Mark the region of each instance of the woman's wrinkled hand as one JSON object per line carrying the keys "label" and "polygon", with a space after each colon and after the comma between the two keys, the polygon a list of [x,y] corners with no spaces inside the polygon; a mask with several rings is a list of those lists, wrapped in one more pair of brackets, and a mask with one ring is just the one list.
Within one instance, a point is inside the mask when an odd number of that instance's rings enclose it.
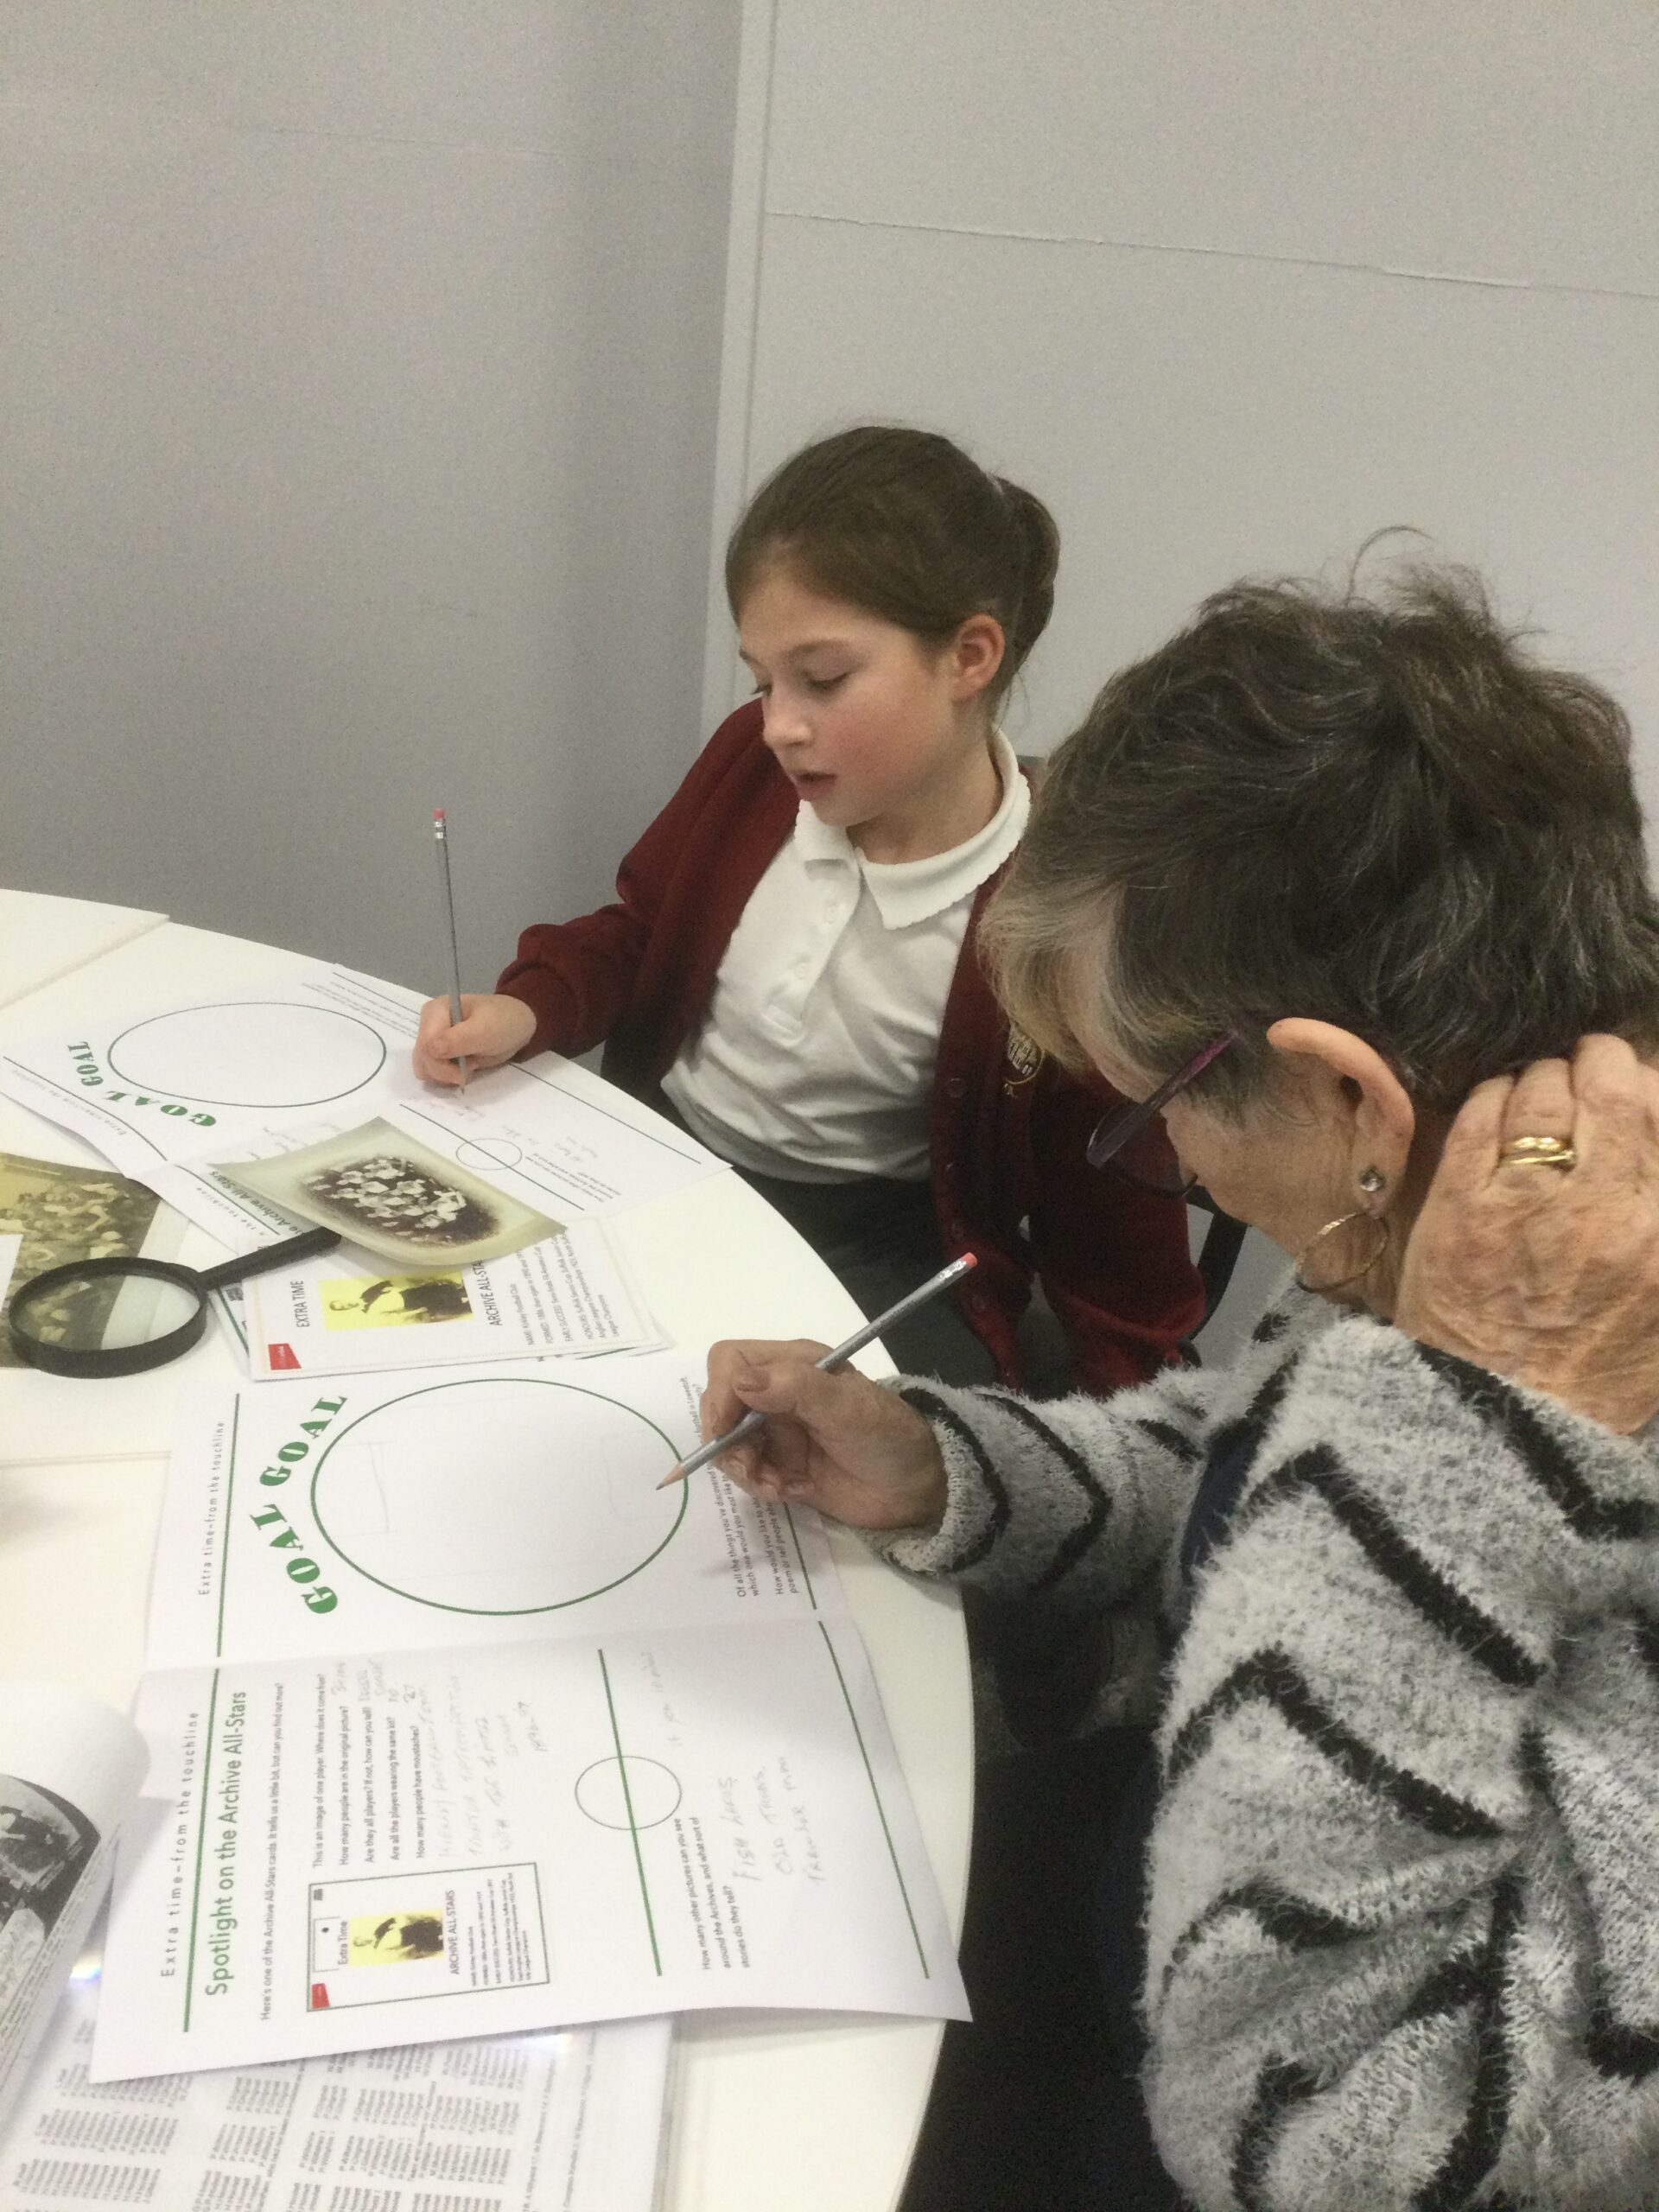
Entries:
{"label": "woman's wrinkled hand", "polygon": [[536,1016],[522,1001],[504,994],[466,994],[461,996],[462,1020],[452,1024],[448,997],[434,997],[423,1004],[412,1057],[414,1073],[423,1080],[456,1087],[466,1080],[457,1063],[464,1056],[472,1072],[502,1065],[529,1043],[535,1032]]}
{"label": "woman's wrinkled hand", "polygon": [[[1550,1059],[1477,1086],[1458,1115],[1406,1249],[1394,1319],[1409,1335],[1558,1399],[1620,1433],[1632,1433],[1659,1413],[1659,1071],[1644,1065],[1624,1040],[1596,1034],[1580,1041],[1571,1060]],[[1568,1169],[1504,1163],[1501,1148],[1518,1136],[1553,1137],[1571,1143],[1578,1161]]]}
{"label": "woman's wrinkled hand", "polygon": [[854,1527],[888,1530],[937,1524],[944,1507],[947,1482],[938,1445],[926,1421],[896,1394],[849,1368],[827,1374],[814,1364],[827,1348],[811,1342],[722,1341],[712,1348],[701,1409],[704,1440],[726,1433],[753,1408],[767,1415],[764,1427],[714,1463],[758,1498],[808,1504]]}

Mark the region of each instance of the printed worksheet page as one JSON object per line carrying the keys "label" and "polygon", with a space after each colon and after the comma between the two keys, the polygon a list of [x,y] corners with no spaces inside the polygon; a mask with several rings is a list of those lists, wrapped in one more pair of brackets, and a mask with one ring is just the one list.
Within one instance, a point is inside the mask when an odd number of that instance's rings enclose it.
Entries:
{"label": "printed worksheet page", "polygon": [[423,1084],[388,1108],[386,1116],[461,1167],[471,1166],[527,1205],[561,1217],[616,1211],[724,1168],[724,1164],[691,1137],[593,1073],[555,1053],[544,1052],[530,1060],[483,1072],[461,1090]]}
{"label": "printed worksheet page", "polygon": [[296,955],[289,968],[264,983],[186,1005],[88,1016],[73,1030],[27,1040],[0,1052],[0,1090],[84,1137],[118,1168],[147,1184],[200,1227],[234,1249],[273,1241],[293,1228],[281,1211],[214,1173],[214,1164],[269,1159],[391,1123],[467,1178],[480,1178],[532,1213],[556,1223],[620,1210],[728,1168],[699,1144],[591,1073],[552,1053],[476,1076],[462,1092],[420,1083],[409,1065],[422,1001],[416,992]]}
{"label": "printed worksheet page", "polygon": [[342,1128],[370,1119],[403,1090],[419,1090],[408,1065],[422,1001],[415,993],[296,955],[287,967],[261,985],[226,991],[207,1001],[88,1016],[79,1028],[9,1046],[0,1058],[0,1088],[51,1119],[74,1129],[124,1171],[156,1187],[158,1171],[225,1147],[275,1148],[284,1128],[323,1120]]}
{"label": "printed worksheet page", "polygon": [[486,2212],[652,2212],[671,2036],[669,2020],[642,2020],[582,2030],[414,2045],[296,2062],[94,2084],[89,2072],[99,1986],[95,1962],[69,1985],[0,2145],[0,2201],[12,2212],[61,2212],[66,2205],[146,2205],[160,2212],[324,2212],[350,2204],[383,2212],[432,2212],[440,2204]]}
{"label": "printed worksheet page", "polygon": [[245,1385],[200,1394],[185,1414],[164,1506],[137,1721],[150,1757],[150,1790],[120,1850],[93,2070],[100,2080],[735,2004],[957,2016],[964,2005],[947,1928],[866,1659],[817,1516],[758,1504],[715,1474],[658,1487],[696,1433],[696,1372],[678,1356],[647,1355],[562,1375],[537,1362],[467,1373]]}
{"label": "printed worksheet page", "polygon": [[701,1368],[671,1352],[564,1369],[534,1361],[493,1368],[213,1387],[186,1398],[171,1461],[152,1585],[147,1664],[156,1669],[404,1648],[425,1649],[648,1628],[838,1616],[845,1602],[818,1516],[753,1500],[712,1470],[663,1490],[660,1480],[696,1441]]}
{"label": "printed worksheet page", "polygon": [[966,2009],[948,1928],[858,1635],[849,1622],[774,1621],[721,1629],[635,1630],[505,1647],[383,1654],[151,1675],[136,1713],[152,1761],[143,1834],[118,1865],[92,2072],[100,2081],[712,2006],[790,2006],[962,2018]]}
{"label": "printed worksheet page", "polygon": [[256,1377],[340,1374],[391,1369],[500,1362],[526,1355],[580,1356],[662,1346],[664,1342],[605,1222],[590,1218],[507,1256],[461,1267],[403,1268],[366,1264],[348,1249],[245,1280],[232,1323]]}

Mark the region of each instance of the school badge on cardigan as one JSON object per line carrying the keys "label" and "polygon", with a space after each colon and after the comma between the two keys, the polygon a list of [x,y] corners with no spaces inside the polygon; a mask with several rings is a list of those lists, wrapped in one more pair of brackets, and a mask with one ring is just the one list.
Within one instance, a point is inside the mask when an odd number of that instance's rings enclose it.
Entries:
{"label": "school badge on cardigan", "polygon": [[1039,1048],[1016,1026],[1010,1023],[1006,1053],[1007,1067],[1013,1071],[1012,1074],[1004,1073],[1003,1089],[1006,1094],[1012,1096],[1033,1080],[1042,1064],[1044,1056]]}

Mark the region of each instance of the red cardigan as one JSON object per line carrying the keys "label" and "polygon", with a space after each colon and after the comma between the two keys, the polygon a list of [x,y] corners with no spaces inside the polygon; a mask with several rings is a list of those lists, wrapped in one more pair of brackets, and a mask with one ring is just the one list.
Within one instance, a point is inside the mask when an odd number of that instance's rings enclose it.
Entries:
{"label": "red cardigan", "polygon": [[[1189,1258],[1185,1205],[1139,1192],[1087,1166],[1083,1150],[1090,1129],[1117,1094],[1067,1076],[1016,1037],[994,1000],[976,952],[977,923],[995,877],[978,893],[943,1017],[930,1117],[931,1182],[942,1242],[949,1253],[971,1248],[980,1262],[961,1305],[1008,1383],[1020,1380],[1015,1332],[1036,1273],[1071,1345],[1079,1386],[1100,1393],[1145,1377],[1169,1358],[1202,1316],[1202,1287]],[[660,1105],[659,1082],[703,1017],[723,953],[750,895],[795,823],[798,798],[761,740],[761,709],[752,702],[721,724],[675,795],[621,863],[616,903],[567,923],[530,927],[497,988],[524,1001],[537,1018],[531,1046],[575,1056],[604,1042],[603,1073],[645,1102]]]}

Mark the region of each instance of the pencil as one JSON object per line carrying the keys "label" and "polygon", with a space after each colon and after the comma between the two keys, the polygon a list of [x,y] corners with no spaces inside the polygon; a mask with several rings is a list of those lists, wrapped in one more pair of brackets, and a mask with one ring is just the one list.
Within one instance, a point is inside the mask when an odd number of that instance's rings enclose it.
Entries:
{"label": "pencil", "polygon": [[[820,1370],[830,1372],[842,1367],[852,1357],[897,1322],[961,1280],[977,1264],[975,1255],[969,1254],[954,1260],[915,1289],[825,1354],[815,1363]],[[733,1428],[690,1453],[656,1486],[659,1489],[680,1482],[753,1433],[767,1416],[752,1409]]]}
{"label": "pencil", "polygon": [[[460,967],[447,835],[447,820],[444,808],[434,808],[434,835],[438,855],[447,926],[450,976],[449,1012],[452,1024],[459,1024],[462,1018]],[[466,1055],[459,1055],[458,1061],[463,1088],[471,1072]]]}

